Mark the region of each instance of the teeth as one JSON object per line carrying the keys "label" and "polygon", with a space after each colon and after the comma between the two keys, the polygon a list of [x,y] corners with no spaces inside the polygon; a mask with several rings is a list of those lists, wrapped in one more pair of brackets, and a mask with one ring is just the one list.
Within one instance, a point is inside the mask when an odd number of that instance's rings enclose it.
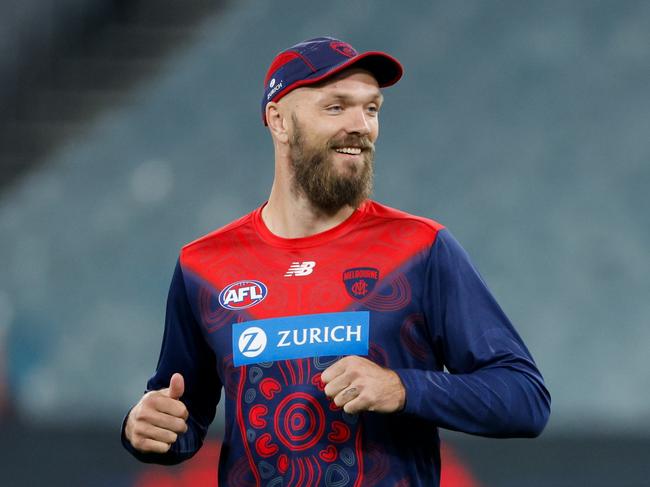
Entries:
{"label": "teeth", "polygon": [[336,149],[337,152],[342,153],[354,155],[358,155],[362,152],[361,148],[355,147],[343,147],[345,148],[340,148]]}

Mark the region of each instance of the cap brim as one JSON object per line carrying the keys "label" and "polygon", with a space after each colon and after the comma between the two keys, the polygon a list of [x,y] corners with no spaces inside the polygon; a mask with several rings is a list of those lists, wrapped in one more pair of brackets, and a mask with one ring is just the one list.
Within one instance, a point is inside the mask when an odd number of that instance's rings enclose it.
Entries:
{"label": "cap brim", "polygon": [[[393,85],[399,81],[403,74],[403,68],[400,62],[392,56],[380,51],[368,51],[353,57],[334,67],[323,73],[318,73],[312,77],[309,77],[291,84],[290,89],[280,93],[269,101],[276,102],[295,89],[301,87],[317,84],[345,70],[353,67],[367,70],[374,76],[381,88]],[[263,123],[267,125],[266,118],[263,114]]]}
{"label": "cap brim", "polygon": [[354,67],[364,69],[372,73],[377,80],[380,87],[387,87],[397,83],[403,74],[403,68],[399,61],[388,54],[378,51],[371,51],[360,54],[354,57],[332,69],[325,74],[318,77],[318,81],[323,80],[336,74],[346,69]]}
{"label": "cap brim", "polygon": [[[395,84],[402,77],[403,71],[402,65],[393,57],[385,53],[377,51],[371,51],[357,55],[342,63],[331,68],[327,71],[323,73],[319,73],[294,83],[291,86],[291,90],[282,93],[282,97],[290,91],[298,87],[315,84],[325,80],[337,74],[346,69],[354,67],[365,69],[372,73],[377,80],[380,87],[386,87]],[[277,101],[280,97],[273,99],[273,101]]]}

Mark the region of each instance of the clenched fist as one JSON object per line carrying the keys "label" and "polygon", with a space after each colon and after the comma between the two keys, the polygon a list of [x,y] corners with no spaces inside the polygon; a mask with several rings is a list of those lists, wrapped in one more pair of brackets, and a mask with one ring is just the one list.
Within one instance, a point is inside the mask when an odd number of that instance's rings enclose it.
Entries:
{"label": "clenched fist", "polygon": [[337,406],[342,407],[346,413],[354,414],[363,411],[371,411],[383,413],[390,413],[399,411],[404,408],[406,397],[406,391],[397,373],[389,369],[382,367],[367,359],[356,356],[346,356],[329,367],[321,374],[321,380],[326,384],[325,392],[328,397],[332,398]]}
{"label": "clenched fist", "polygon": [[186,421],[189,415],[188,411],[184,403],[179,400],[184,392],[184,377],[176,372],[171,378],[169,387],[161,390],[147,392],[131,411],[128,416],[125,428],[125,435],[133,447],[144,453],[148,452],[165,453],[177,439],[178,435],[187,431]]}

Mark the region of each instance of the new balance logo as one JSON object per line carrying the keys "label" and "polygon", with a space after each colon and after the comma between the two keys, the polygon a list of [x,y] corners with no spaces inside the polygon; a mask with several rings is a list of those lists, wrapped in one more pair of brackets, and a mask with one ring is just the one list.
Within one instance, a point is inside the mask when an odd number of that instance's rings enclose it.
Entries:
{"label": "new balance logo", "polygon": [[317,262],[311,261],[306,261],[302,262],[293,262],[283,277],[300,276],[305,276],[311,274]]}

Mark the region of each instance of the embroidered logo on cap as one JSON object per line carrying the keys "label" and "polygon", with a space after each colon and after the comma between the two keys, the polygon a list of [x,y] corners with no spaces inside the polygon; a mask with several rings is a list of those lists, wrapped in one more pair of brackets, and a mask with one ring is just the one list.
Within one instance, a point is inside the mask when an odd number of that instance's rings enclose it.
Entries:
{"label": "embroidered logo on cap", "polygon": [[338,41],[330,41],[330,47],[334,50],[347,57],[353,57],[357,55],[357,51],[356,51],[348,44],[344,42]]}

